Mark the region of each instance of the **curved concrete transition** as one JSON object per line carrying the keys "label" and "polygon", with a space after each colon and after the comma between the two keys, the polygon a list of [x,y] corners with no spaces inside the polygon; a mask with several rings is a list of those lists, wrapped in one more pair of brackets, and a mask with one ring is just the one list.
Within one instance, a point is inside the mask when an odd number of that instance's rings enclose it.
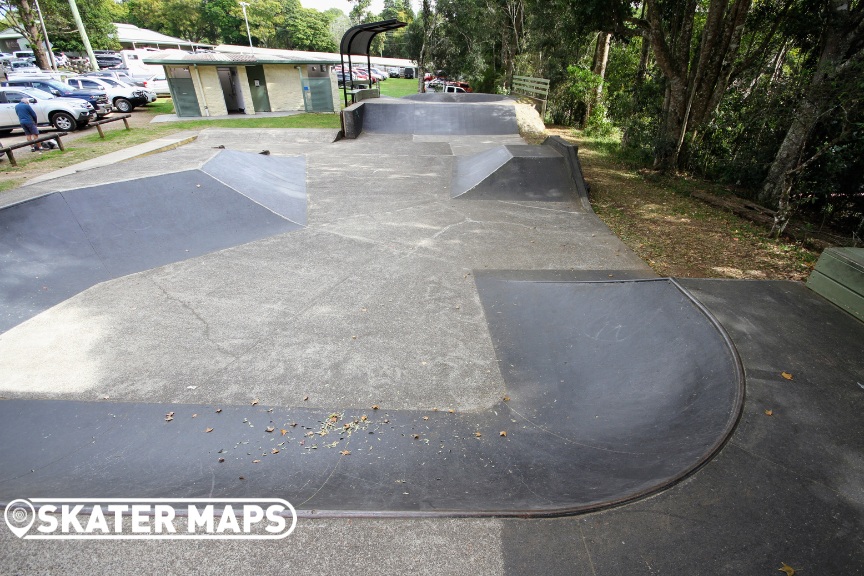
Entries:
{"label": "curved concrete transition", "polygon": [[17,439],[0,446],[0,500],[61,494],[65,497],[281,497],[293,503],[301,515],[448,516],[542,516],[570,514],[608,507],[661,490],[696,470],[722,446],[737,421],[743,403],[743,375],[736,352],[718,323],[674,281],[666,279],[610,282],[556,281],[553,273],[521,272],[477,272],[476,283],[507,390],[498,403],[481,412],[461,413],[441,409],[407,410],[242,406],[111,403],[29,400],[0,401],[0,435]]}
{"label": "curved concrete transition", "polygon": [[305,158],[299,157],[271,157],[227,150],[221,151],[199,169],[53,193],[0,210],[0,327],[1,333],[100,282],[301,228],[306,222]]}

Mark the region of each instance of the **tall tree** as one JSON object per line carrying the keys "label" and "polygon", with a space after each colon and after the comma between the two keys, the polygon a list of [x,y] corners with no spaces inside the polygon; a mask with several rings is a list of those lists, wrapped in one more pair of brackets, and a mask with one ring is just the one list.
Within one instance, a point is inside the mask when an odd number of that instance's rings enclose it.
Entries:
{"label": "tall tree", "polygon": [[50,69],[50,63],[44,45],[45,39],[43,35],[35,5],[29,0],[3,0],[3,7],[7,20],[12,28],[26,39],[34,54],[37,66],[43,69]]}
{"label": "tall tree", "polygon": [[655,166],[664,169],[678,169],[679,156],[686,133],[703,124],[708,113],[714,110],[728,85],[738,53],[751,0],[710,0],[703,26],[697,30],[697,0],[646,0],[646,20],[639,23],[646,28],[656,61],[667,83],[662,130],[655,156]]}
{"label": "tall tree", "polygon": [[[92,0],[88,2],[78,2],[78,10],[87,32],[91,45],[97,49],[119,49],[120,45],[116,37],[116,29],[113,23],[123,10],[111,0]],[[79,32],[72,15],[68,0],[40,0],[40,5],[43,14],[48,35],[54,49],[61,51],[72,51],[83,52],[84,48]],[[35,7],[35,2],[30,1],[31,7]]]}
{"label": "tall tree", "polygon": [[821,28],[815,65],[808,85],[799,98],[794,110],[790,116],[792,120],[774,159],[759,196],[761,202],[778,206],[773,232],[779,235],[785,228],[791,213],[790,196],[796,174],[838,142],[850,137],[855,126],[848,122],[849,114],[843,114],[847,124],[835,140],[826,142],[807,159],[802,157],[807,142],[820,119],[833,110],[861,106],[864,65],[864,1],[828,0],[821,6]]}

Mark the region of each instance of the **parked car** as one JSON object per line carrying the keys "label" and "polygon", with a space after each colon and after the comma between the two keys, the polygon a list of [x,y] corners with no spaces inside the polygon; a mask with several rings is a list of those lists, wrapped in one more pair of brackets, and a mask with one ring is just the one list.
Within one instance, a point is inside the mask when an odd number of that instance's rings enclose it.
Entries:
{"label": "parked car", "polygon": [[76,89],[55,79],[47,78],[14,78],[4,82],[2,86],[32,88],[47,92],[56,97],[77,98],[87,101],[95,110],[98,118],[102,118],[111,113],[112,107],[105,91],[96,89]]}
{"label": "parked car", "polygon": [[415,77],[415,70],[412,68],[405,67],[402,72],[402,77],[406,79],[414,79]]}
{"label": "parked car", "polygon": [[387,70],[386,70],[390,77],[395,78],[399,78],[401,74],[400,69],[401,68],[395,67],[388,67]]}
{"label": "parked car", "polygon": [[123,61],[119,54],[115,53],[100,53],[95,53],[96,61],[100,69],[104,69],[122,65]]}
{"label": "parked car", "polygon": [[120,112],[131,112],[135,107],[144,105],[156,100],[156,94],[146,89],[132,86],[111,78],[83,76],[78,76],[67,79],[66,83],[75,88],[92,88],[105,90],[112,105]]}
{"label": "parked car", "polygon": [[373,83],[382,81],[384,78],[380,73],[376,73],[373,68],[371,72],[365,68],[355,68],[355,72],[356,71],[368,77],[371,76],[373,79]]}
{"label": "parked car", "polygon": [[51,94],[33,88],[11,87],[0,87],[0,135],[8,135],[12,130],[21,127],[14,107],[24,97],[37,99],[31,106],[37,114],[37,124],[41,126],[51,125],[61,131],[73,131],[85,126],[96,117],[95,111],[89,103],[79,98],[73,98],[55,97]]}
{"label": "parked car", "polygon": [[170,91],[168,82],[164,72],[162,74],[153,76],[145,80],[144,81],[145,88],[153,92],[158,96],[170,96]]}
{"label": "parked car", "polygon": [[29,60],[17,59],[11,61],[6,65],[7,71],[7,75],[18,74],[41,74],[44,72]]}
{"label": "parked car", "polygon": [[389,78],[389,74],[385,71],[379,68],[373,67],[371,69],[372,73],[377,75],[381,77],[380,80],[385,80]]}
{"label": "parked car", "polygon": [[112,69],[110,70],[91,71],[81,74],[81,76],[89,76],[106,78],[112,78],[133,86],[146,87],[144,81],[132,78],[131,76],[126,73],[126,70],[120,69]]}

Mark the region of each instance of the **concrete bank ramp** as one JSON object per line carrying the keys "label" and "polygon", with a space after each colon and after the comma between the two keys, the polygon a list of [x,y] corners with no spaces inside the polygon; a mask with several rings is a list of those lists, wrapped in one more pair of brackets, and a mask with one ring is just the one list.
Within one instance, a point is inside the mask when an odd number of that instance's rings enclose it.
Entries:
{"label": "concrete bank ramp", "polygon": [[519,133],[515,108],[512,104],[497,104],[443,103],[419,101],[393,100],[366,100],[345,110],[344,116],[353,129],[346,125],[346,137],[354,137],[361,132],[380,134],[451,135],[503,135]]}
{"label": "concrete bank ramp", "polygon": [[0,333],[94,285],[107,280],[194,257],[302,227],[306,221],[305,159],[274,157],[223,150],[198,169],[54,193],[0,209]]}
{"label": "concrete bank ramp", "polygon": [[575,183],[570,176],[562,156],[552,148],[544,146],[516,145],[505,145],[471,156],[458,157],[454,169],[451,188],[451,196],[484,199],[547,201],[559,202],[570,200],[576,191]]}

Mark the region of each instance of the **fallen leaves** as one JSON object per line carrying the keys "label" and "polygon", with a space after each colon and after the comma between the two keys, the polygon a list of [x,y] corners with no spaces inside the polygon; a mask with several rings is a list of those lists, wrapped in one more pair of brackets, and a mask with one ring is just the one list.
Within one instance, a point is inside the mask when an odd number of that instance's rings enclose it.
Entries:
{"label": "fallen leaves", "polygon": [[165,417],[165,421],[168,422],[172,421],[174,416],[174,412],[172,411],[173,412],[168,412]]}
{"label": "fallen leaves", "polygon": [[251,405],[254,406],[259,404],[259,400],[260,399],[256,398],[251,401]]}
{"label": "fallen leaves", "polygon": [[781,372],[781,376],[785,379],[790,381],[793,380],[793,375],[790,373],[783,371],[785,372]]}
{"label": "fallen leaves", "polygon": [[265,432],[270,433],[271,433],[275,430],[275,426],[269,426],[265,428]]}
{"label": "fallen leaves", "polygon": [[213,431],[214,429],[211,427],[209,427],[205,429],[205,433],[209,433]]}
{"label": "fallen leaves", "polygon": [[372,405],[371,409],[373,410],[377,410],[379,409],[379,405],[375,404],[376,405]]}
{"label": "fallen leaves", "polygon": [[785,573],[789,576],[794,576],[796,572],[795,569],[788,565],[784,562],[781,562],[782,566],[782,567],[777,570]]}
{"label": "fallen leaves", "polygon": [[478,431],[474,433],[474,436],[478,438],[482,437],[482,433]]}
{"label": "fallen leaves", "polygon": [[285,429],[280,429],[280,433],[282,436],[286,435],[288,431]]}
{"label": "fallen leaves", "polygon": [[345,456],[347,456],[351,454],[352,453],[348,450],[342,450],[341,452],[340,450],[340,455]]}
{"label": "fallen leaves", "polygon": [[764,412],[765,415],[768,416],[773,416],[773,410],[769,409],[765,409]]}
{"label": "fallen leaves", "polygon": [[499,432],[499,436],[504,437],[505,437],[507,436],[507,432],[502,430],[502,431]]}

